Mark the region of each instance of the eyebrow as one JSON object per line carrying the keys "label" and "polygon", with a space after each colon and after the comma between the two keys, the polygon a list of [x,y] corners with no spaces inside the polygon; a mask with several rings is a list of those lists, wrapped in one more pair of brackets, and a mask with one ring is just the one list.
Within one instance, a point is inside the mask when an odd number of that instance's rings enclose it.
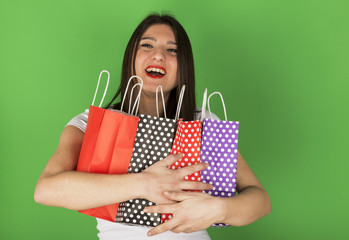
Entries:
{"label": "eyebrow", "polygon": [[[141,38],[141,42],[143,40],[151,40],[156,42],[156,39],[152,37],[145,37]],[[168,41],[167,44],[177,45],[177,43],[173,41]]]}

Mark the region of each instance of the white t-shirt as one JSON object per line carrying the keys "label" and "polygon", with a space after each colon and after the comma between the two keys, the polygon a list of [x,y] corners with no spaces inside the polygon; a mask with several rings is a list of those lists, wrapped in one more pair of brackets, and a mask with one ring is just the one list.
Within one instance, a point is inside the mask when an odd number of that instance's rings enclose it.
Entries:
{"label": "white t-shirt", "polygon": [[[147,233],[151,228],[144,226],[131,226],[120,223],[111,222],[109,221],[97,218],[97,228],[99,231],[98,235],[99,239],[104,240],[143,240],[194,240],[211,240],[206,230],[203,230],[191,233],[175,233],[168,231],[161,234],[150,237],[147,236]],[[88,115],[89,110],[87,108],[84,112],[78,115],[68,122],[67,126],[70,125],[75,126],[85,133],[87,123]],[[196,119],[201,119],[201,110],[199,107],[197,110]],[[212,114],[212,119],[220,120],[216,115]],[[209,113],[207,117],[210,117]]]}

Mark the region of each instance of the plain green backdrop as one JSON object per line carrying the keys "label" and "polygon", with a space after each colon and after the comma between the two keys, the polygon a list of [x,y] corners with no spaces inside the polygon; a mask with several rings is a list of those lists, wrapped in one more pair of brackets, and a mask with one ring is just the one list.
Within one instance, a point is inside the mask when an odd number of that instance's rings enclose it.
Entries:
{"label": "plain green backdrop", "polygon": [[[75,1],[71,0],[49,1],[10,1],[0,0],[0,38],[1,122],[0,127],[1,141],[0,148],[1,214],[0,239],[97,239],[96,222],[94,218],[66,209],[43,206],[34,202],[33,194],[36,183],[46,163],[57,147],[60,134],[68,121],[74,116],[88,108],[92,100],[99,72],[104,69],[110,70],[112,80],[107,97],[111,98],[119,83],[122,58],[128,39],[139,22],[150,12],[168,12],[174,14],[187,30],[193,46],[196,72],[198,105],[200,105],[204,88],[222,93],[226,103],[229,120],[240,120],[239,148],[243,156],[267,190],[272,201],[272,211],[270,215],[248,226],[239,227],[209,228],[211,239],[349,239],[348,141],[349,39],[349,2],[344,0],[243,0],[187,1],[181,0],[115,1]],[[223,118],[221,107],[212,110]]]}

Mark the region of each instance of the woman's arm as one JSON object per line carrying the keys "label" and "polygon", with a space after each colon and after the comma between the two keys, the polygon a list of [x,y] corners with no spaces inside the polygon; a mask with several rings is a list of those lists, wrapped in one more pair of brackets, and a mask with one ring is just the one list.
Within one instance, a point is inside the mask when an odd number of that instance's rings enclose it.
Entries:
{"label": "woman's arm", "polygon": [[149,236],[158,234],[170,230],[174,232],[192,232],[208,228],[214,223],[224,223],[235,226],[241,226],[249,224],[269,214],[271,210],[271,206],[269,197],[266,191],[243,158],[238,151],[237,160],[237,167],[238,171],[237,180],[237,188],[239,195],[227,198],[214,197],[204,193],[192,192],[177,192],[173,191],[164,193],[170,200],[178,202],[173,204],[164,204],[145,208],[144,212],[173,213],[173,218],[169,221],[160,225],[148,232]]}
{"label": "woman's arm", "polygon": [[206,168],[205,164],[196,165],[178,170],[174,170],[168,169],[168,166],[183,157],[179,155],[171,155],[155,164],[142,173],[118,175],[98,174],[79,172],[75,172],[84,135],[82,131],[75,127],[71,126],[67,126],[62,133],[57,150],[50,159],[40,177],[35,190],[34,197],[35,201],[45,205],[62,207],[70,209],[79,210],[102,206],[129,200],[136,198],[144,198],[157,203],[167,203],[172,201],[162,195],[164,191],[172,189],[179,191],[190,188],[197,189],[210,189],[212,185],[204,184],[194,184],[188,185],[187,181],[183,181],[183,176]]}

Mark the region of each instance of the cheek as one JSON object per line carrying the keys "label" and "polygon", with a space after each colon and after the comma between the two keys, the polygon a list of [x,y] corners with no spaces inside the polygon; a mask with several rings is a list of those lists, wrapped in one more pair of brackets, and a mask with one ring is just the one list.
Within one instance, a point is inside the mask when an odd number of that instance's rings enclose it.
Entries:
{"label": "cheek", "polygon": [[172,62],[171,60],[171,67],[172,71],[175,76],[177,75],[177,70],[178,66],[177,62],[177,58],[175,58],[175,60],[174,58]]}
{"label": "cheek", "polygon": [[141,65],[142,61],[142,56],[138,54],[136,56],[135,62],[135,66],[136,74],[140,74],[140,73],[142,70],[142,63]]}

